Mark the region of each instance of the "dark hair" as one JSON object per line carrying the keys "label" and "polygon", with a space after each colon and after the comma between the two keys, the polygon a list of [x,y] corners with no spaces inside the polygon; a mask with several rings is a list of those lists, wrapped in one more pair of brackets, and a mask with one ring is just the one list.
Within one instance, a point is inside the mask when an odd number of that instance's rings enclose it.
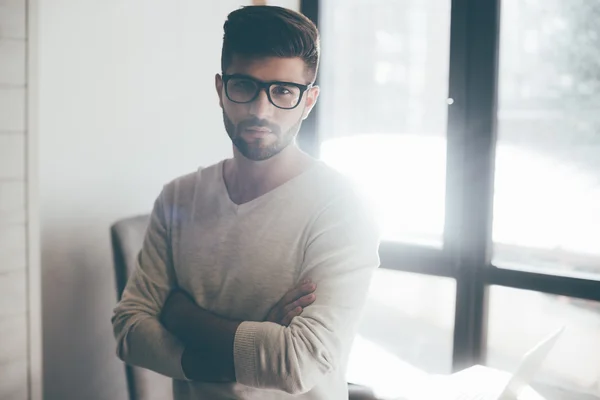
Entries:
{"label": "dark hair", "polygon": [[273,6],[246,6],[230,13],[224,24],[224,33],[221,60],[221,67],[223,74],[231,64],[234,55],[251,58],[270,57],[299,57],[304,60],[310,74],[311,83],[315,79],[318,67],[320,47],[319,33],[314,23],[302,14],[285,8]]}

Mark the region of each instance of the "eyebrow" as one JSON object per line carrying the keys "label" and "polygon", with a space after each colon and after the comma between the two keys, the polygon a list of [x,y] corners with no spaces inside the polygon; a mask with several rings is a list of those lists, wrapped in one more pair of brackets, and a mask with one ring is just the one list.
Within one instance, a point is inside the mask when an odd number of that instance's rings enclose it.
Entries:
{"label": "eyebrow", "polygon": [[250,75],[239,73],[235,73],[233,74],[224,74],[222,75],[227,75],[232,77],[236,77],[245,78],[267,84],[278,83],[283,83],[288,84],[306,86],[308,86],[312,83],[301,83],[289,81],[274,80],[270,81],[264,81]]}

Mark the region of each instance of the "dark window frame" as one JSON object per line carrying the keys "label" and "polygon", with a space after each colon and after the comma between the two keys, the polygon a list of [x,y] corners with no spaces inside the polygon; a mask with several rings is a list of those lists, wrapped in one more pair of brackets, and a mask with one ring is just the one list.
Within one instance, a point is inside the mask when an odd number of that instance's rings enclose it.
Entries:
{"label": "dark window frame", "polygon": [[[452,0],[451,11],[449,95],[454,101],[448,110],[446,190],[446,214],[443,250],[399,243],[383,242],[380,250],[381,268],[451,278],[456,280],[456,300],[452,367],[456,371],[477,363],[484,364],[487,332],[488,289],[492,285],[541,292],[600,302],[600,280],[530,271],[504,269],[491,264],[494,167],[496,144],[496,125],[500,14],[500,0]],[[318,157],[319,139],[317,128],[318,104],[305,122],[300,133],[300,145],[313,156]],[[301,0],[301,12],[319,26],[319,0]]]}

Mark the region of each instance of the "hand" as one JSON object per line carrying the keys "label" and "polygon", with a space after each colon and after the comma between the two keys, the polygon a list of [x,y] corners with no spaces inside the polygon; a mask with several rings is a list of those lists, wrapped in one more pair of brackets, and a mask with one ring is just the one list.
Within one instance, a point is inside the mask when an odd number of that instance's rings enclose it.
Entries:
{"label": "hand", "polygon": [[160,320],[167,329],[172,333],[176,333],[181,322],[179,315],[185,315],[180,313],[182,311],[191,305],[195,305],[191,298],[183,291],[179,289],[174,289],[169,295],[163,306],[161,311]]}
{"label": "hand", "polygon": [[314,292],[316,288],[316,284],[312,283],[308,278],[287,292],[269,312],[266,318],[266,321],[274,322],[283,326],[288,326],[294,317],[298,316],[302,313],[303,309],[313,303],[316,298]]}

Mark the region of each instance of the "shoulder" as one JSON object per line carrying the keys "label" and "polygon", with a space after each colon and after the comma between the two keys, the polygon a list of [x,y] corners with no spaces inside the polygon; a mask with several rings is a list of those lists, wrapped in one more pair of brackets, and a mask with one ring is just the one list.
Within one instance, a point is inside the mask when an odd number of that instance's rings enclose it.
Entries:
{"label": "shoulder", "polygon": [[360,187],[348,177],[326,164],[322,164],[317,167],[311,183],[313,187],[312,194],[316,197],[317,209],[314,220],[315,227],[334,224],[343,226],[350,231],[368,233],[379,237],[380,228],[373,203],[370,199],[370,195],[365,189]]}
{"label": "shoulder", "polygon": [[338,205],[345,205],[348,207],[367,212],[373,209],[370,199],[370,194],[347,176],[323,163],[316,168],[313,181],[314,189],[320,198],[323,206],[325,207],[332,204]]}
{"label": "shoulder", "polygon": [[165,213],[171,216],[171,219],[180,219],[191,212],[199,186],[202,186],[204,192],[209,192],[218,184],[220,177],[220,170],[221,162],[209,166],[200,167],[195,171],[180,176],[170,181],[163,186],[159,199],[161,202]]}
{"label": "shoulder", "polygon": [[192,199],[198,185],[216,185],[220,176],[219,174],[222,161],[205,167],[199,167],[196,171],[185,174],[178,177],[165,184],[163,188],[163,196],[167,199],[173,201],[184,201]]}
{"label": "shoulder", "polygon": [[364,191],[348,178],[340,173],[328,167],[321,170],[314,179],[315,191],[319,201],[311,203],[318,206],[312,216],[310,225],[308,226],[306,246],[307,257],[313,261],[326,262],[331,267],[326,269],[331,272],[335,271],[340,272],[364,267],[373,268],[379,266],[379,247],[381,240],[381,228],[375,210]]}

